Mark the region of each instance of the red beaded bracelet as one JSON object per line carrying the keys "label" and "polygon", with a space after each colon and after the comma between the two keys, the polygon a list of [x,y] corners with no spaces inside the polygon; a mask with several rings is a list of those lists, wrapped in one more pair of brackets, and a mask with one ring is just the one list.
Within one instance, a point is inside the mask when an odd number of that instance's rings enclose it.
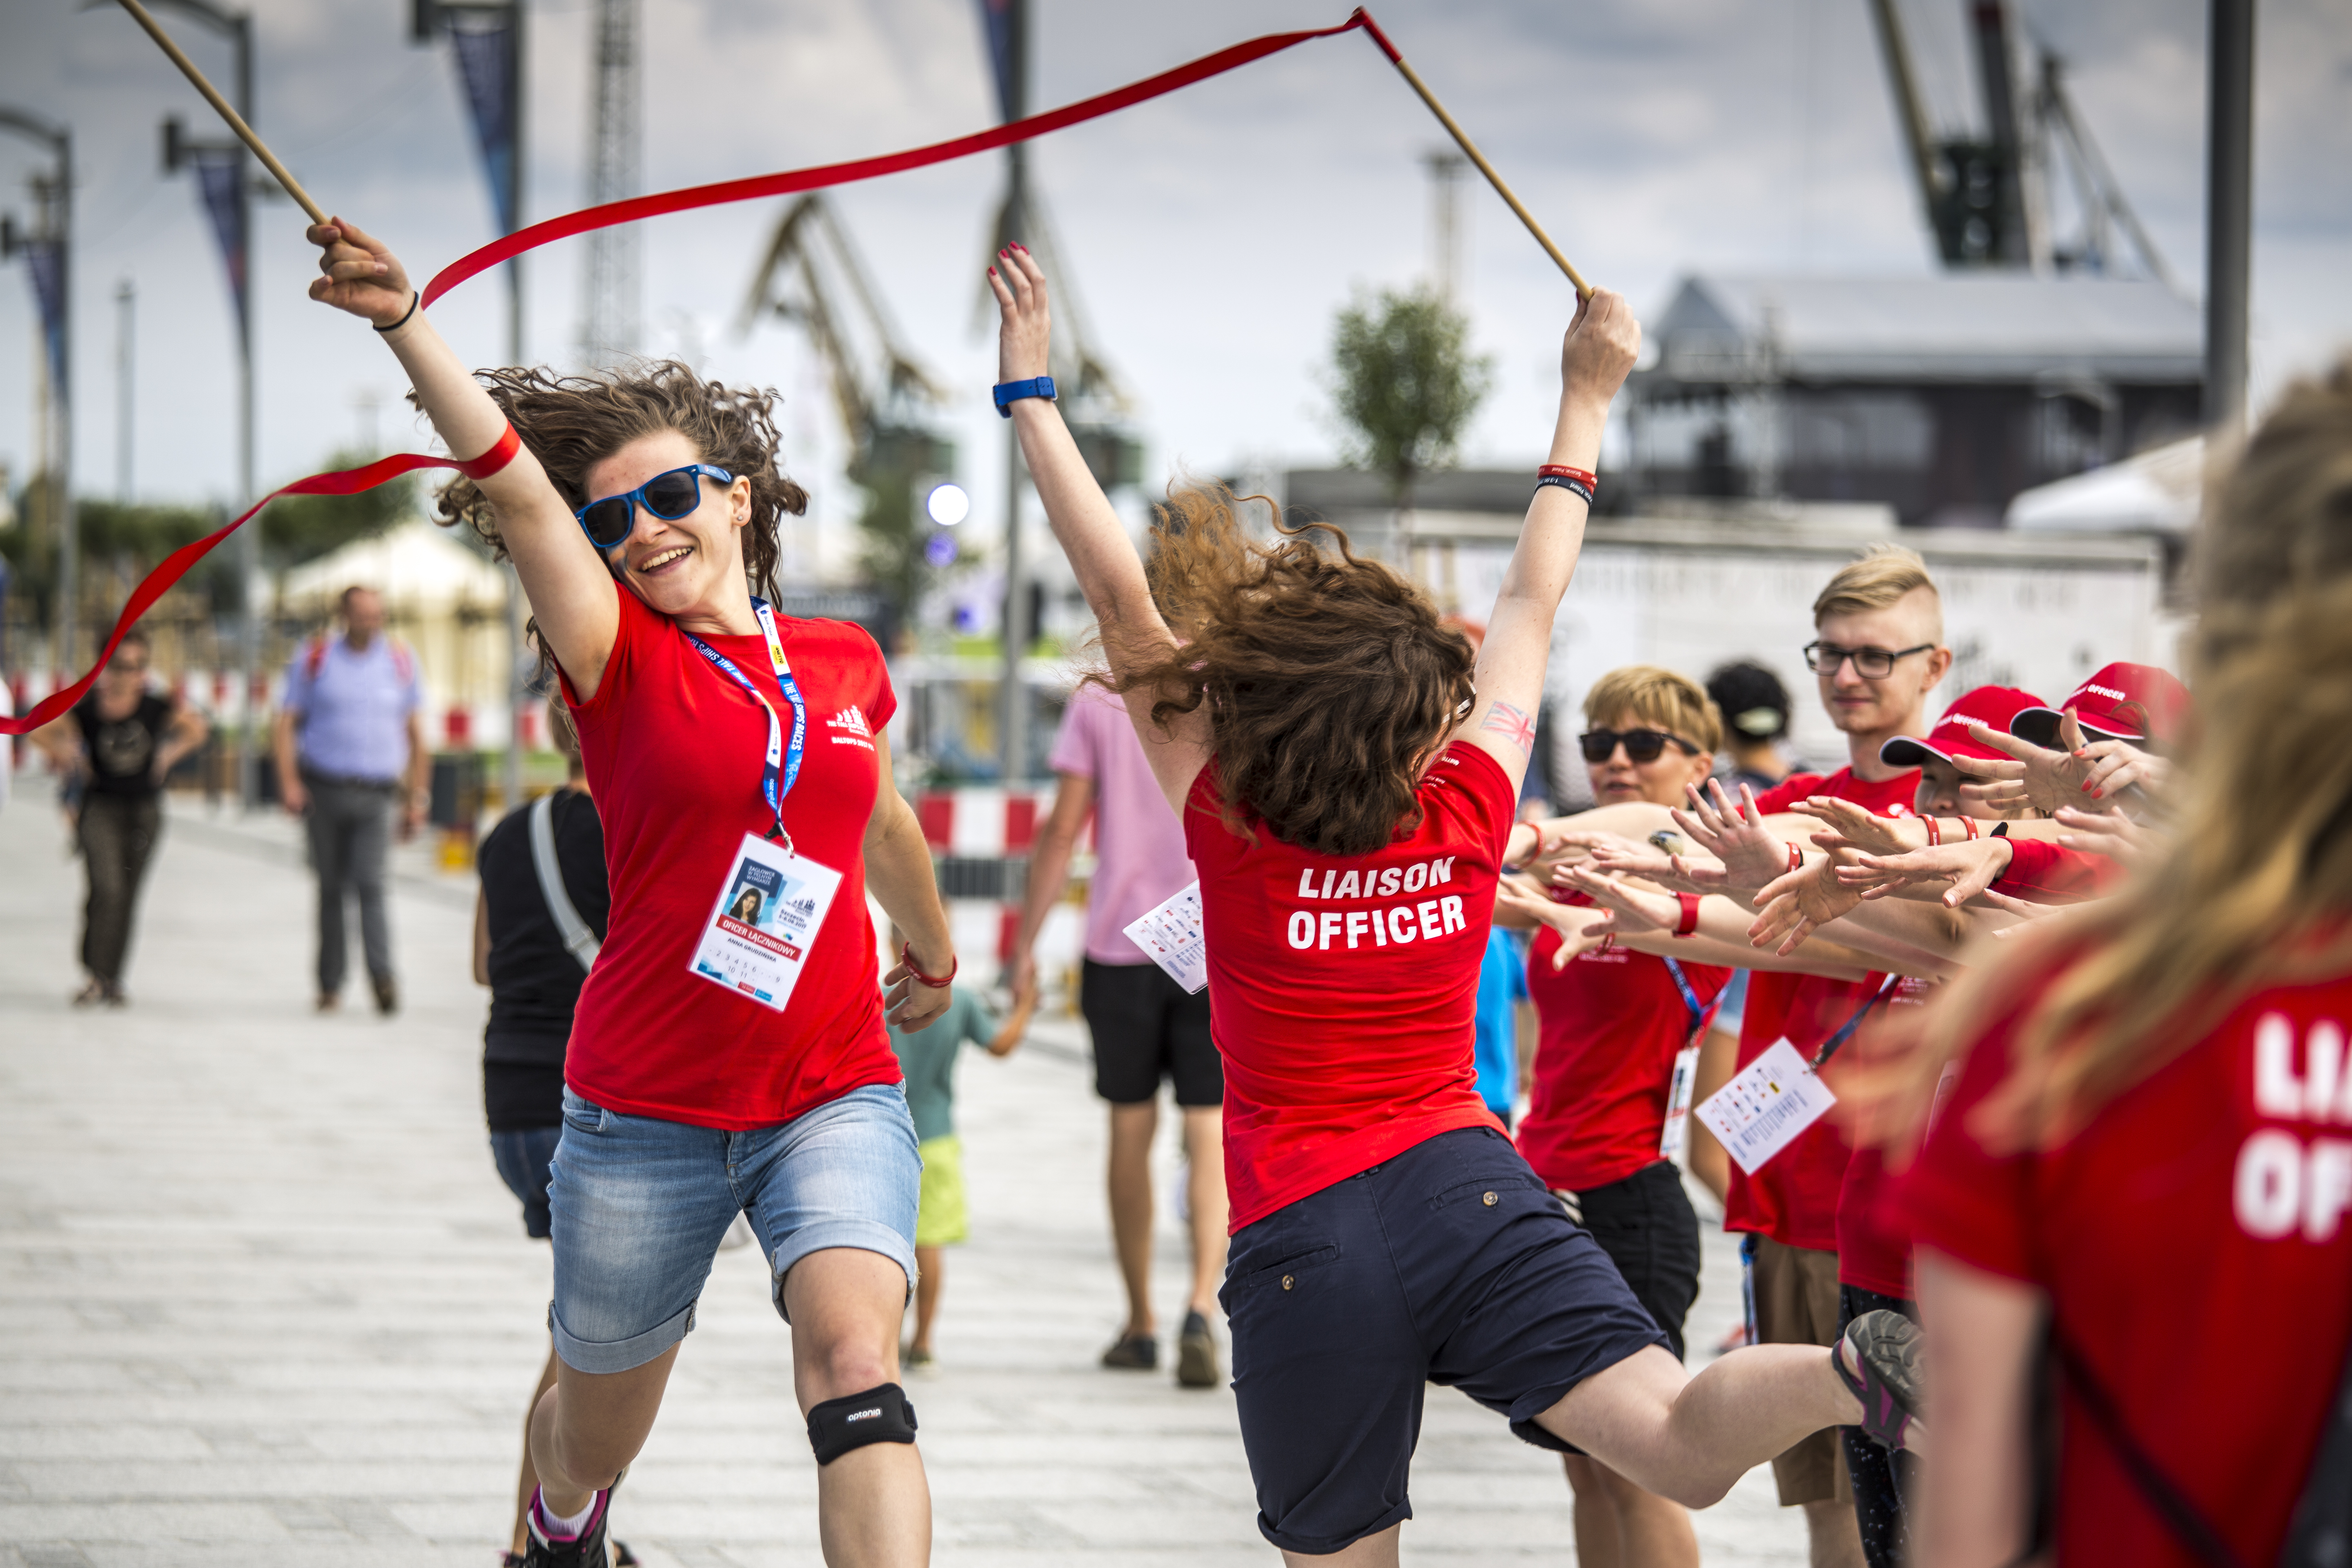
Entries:
{"label": "red beaded bracelet", "polygon": [[1677,938],[1688,938],[1696,932],[1700,916],[1701,900],[1697,894],[1681,890],[1675,895],[1680,905],[1680,915],[1674,935]]}
{"label": "red beaded bracelet", "polygon": [[951,984],[960,966],[960,957],[951,956],[950,969],[945,977],[934,978],[923,973],[912,958],[910,942],[902,946],[901,963],[910,977],[920,984],[932,988],[948,988]]}

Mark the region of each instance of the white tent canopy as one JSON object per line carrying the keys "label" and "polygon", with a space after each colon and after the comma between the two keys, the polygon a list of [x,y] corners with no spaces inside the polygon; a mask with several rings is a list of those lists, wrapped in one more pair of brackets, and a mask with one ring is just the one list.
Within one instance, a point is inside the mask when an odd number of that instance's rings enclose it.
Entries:
{"label": "white tent canopy", "polygon": [[328,616],[345,588],[357,584],[383,594],[389,615],[400,620],[430,619],[468,610],[480,614],[503,614],[507,588],[501,568],[468,549],[449,531],[415,515],[383,534],[355,542],[286,573],[281,604],[287,611],[300,616]]}
{"label": "white tent canopy", "polygon": [[2195,523],[2200,505],[2205,466],[2205,444],[2202,437],[2194,437],[2155,448],[2129,459],[2022,491],[2012,500],[2005,516],[2009,529],[2039,531],[2130,532],[2185,535]]}

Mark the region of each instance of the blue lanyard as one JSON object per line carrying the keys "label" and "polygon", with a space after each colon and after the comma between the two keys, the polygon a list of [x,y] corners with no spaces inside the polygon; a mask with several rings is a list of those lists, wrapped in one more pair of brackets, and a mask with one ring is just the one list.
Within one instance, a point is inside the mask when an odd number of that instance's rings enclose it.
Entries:
{"label": "blue lanyard", "polygon": [[1689,1037],[1696,1037],[1706,1016],[1706,1009],[1697,997],[1678,962],[1671,956],[1664,956],[1662,960],[1680,994],[1689,1016]]}
{"label": "blue lanyard", "polygon": [[1878,989],[1862,1005],[1820,1048],[1811,1060],[1810,1067],[1818,1071],[1853,1036],[1874,1006],[1895,993],[1905,976],[1890,973]]}
{"label": "blue lanyard", "polygon": [[783,826],[781,812],[782,799],[793,790],[804,756],[807,706],[786,658],[770,605],[754,595],[751,602],[768,648],[774,677],[793,714],[789,748],[784,747],[781,723],[773,705],[736,664],[692,633],[685,634],[691,644],[710,664],[749,693],[766,713],[769,729],[761,790],[776,820],[767,837],[782,842],[788,854],[793,852],[792,837]]}

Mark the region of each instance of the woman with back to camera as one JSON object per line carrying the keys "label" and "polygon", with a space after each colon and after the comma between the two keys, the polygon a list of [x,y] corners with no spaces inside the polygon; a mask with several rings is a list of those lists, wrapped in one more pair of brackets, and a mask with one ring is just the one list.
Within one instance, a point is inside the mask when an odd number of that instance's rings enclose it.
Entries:
{"label": "woman with back to camera", "polygon": [[[1899,1192],[1911,1226],[1938,1440],[1925,1463],[1913,1533],[1922,1568],[1989,1568],[2021,1561],[2181,1567],[2340,1562],[2342,1550],[2289,1531],[2310,1479],[2342,1524],[2352,1452],[2340,1384],[2352,1335],[2352,361],[2289,391],[2215,485],[2191,554],[2198,621],[2186,644],[2195,708],[2169,796],[2176,833],[2117,898],[2038,922],[1945,1010],[1916,1083],[1927,1142]],[[2054,1428],[2038,1397],[2054,1386],[2059,1403]]]}
{"label": "woman with back to camera", "polygon": [[[781,514],[801,512],[806,497],[777,470],[771,395],[730,390],[671,363],[588,379],[515,368],[470,375],[425,320],[404,269],[384,246],[338,218],[308,231],[324,253],[310,297],[372,321],[412,377],[415,397],[467,474],[441,501],[514,560],[574,719],[605,835],[613,900],[606,940],[579,999],[565,1066],[564,1130],[551,1183],[557,1385],[538,1405],[530,1437],[541,1490],[529,1513],[530,1564],[604,1564],[612,1487],[646,1439],[717,1247],[738,1212],[748,1212],[772,1262],[774,1305],[791,1324],[795,1392],[818,1459],[822,1551],[832,1564],[918,1563],[928,1556],[930,1507],[910,1410],[896,1381],[898,1331],[911,1286],[919,1161],[883,1019],[918,1026],[945,1008],[954,959],[923,836],[893,784],[886,727],[896,705],[879,649],[854,625],[776,617],[750,584],[772,590]],[[719,917],[745,886],[779,904],[773,942],[729,932]],[[889,975],[878,977],[866,890],[911,937]]]}
{"label": "woman with back to camera", "polygon": [[[1265,1535],[1290,1558],[1394,1563],[1425,1382],[1459,1385],[1542,1447],[1579,1447],[1647,1488],[1702,1506],[1803,1433],[1864,1417],[1831,1351],[1804,1346],[1744,1351],[1690,1380],[1612,1266],[1513,1150],[1475,1091],[1470,1030],[1475,981],[1506,850],[1531,847],[1535,830],[1513,826],[1553,619],[1578,552],[1605,412],[1633,360],[1640,332],[1621,298],[1602,290],[1580,308],[1562,348],[1563,393],[1552,449],[1477,659],[1417,589],[1389,568],[1297,535],[1248,543],[1223,491],[1178,489],[1160,517],[1150,575],[1051,404],[1045,275],[1017,247],[989,274],[1003,316],[997,401],[1013,420],[1048,517],[1099,622],[1110,671],[1200,869],[1214,1030],[1226,1064],[1225,1144],[1234,1240],[1224,1289],[1241,1422]],[[1885,1370],[1871,1365],[1858,1378],[1876,1404]]]}

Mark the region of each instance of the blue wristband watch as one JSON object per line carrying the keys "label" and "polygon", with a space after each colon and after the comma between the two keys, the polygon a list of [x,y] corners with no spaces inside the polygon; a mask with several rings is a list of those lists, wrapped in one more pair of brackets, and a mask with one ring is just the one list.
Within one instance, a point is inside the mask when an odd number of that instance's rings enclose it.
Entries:
{"label": "blue wristband watch", "polygon": [[1009,419],[1011,415],[1010,405],[1013,402],[1030,397],[1041,397],[1049,401],[1056,400],[1056,390],[1052,376],[1046,375],[1031,379],[996,384],[993,388],[993,398],[1001,416]]}

